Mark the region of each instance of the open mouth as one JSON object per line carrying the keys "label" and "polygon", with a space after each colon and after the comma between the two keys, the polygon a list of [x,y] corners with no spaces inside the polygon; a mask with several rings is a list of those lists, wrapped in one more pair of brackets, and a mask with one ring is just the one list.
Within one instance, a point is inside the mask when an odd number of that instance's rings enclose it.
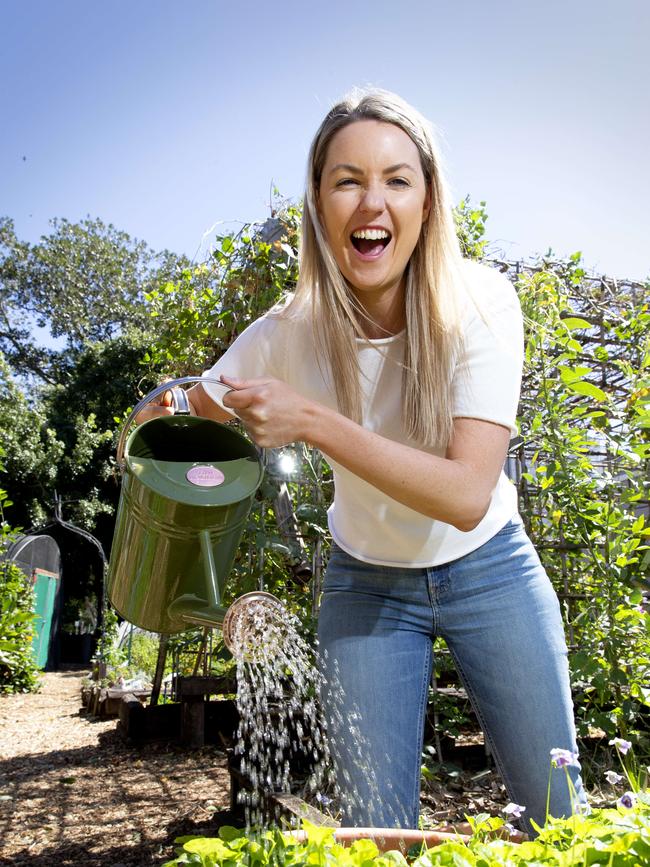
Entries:
{"label": "open mouth", "polygon": [[364,229],[355,231],[351,235],[351,242],[354,247],[361,255],[372,257],[379,256],[390,242],[391,238],[391,234],[386,230],[382,229]]}

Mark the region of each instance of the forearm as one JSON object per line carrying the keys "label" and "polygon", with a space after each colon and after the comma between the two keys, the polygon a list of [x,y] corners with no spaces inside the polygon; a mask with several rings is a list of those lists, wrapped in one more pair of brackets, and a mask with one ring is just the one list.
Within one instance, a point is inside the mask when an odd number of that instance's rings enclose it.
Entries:
{"label": "forearm", "polygon": [[221,380],[231,389],[224,398],[224,404],[233,410],[245,425],[250,436],[259,446],[273,448],[293,442],[303,441],[316,447],[335,462],[397,501],[420,513],[467,531],[473,529],[486,513],[505,460],[509,438],[509,428],[474,418],[455,418],[451,439],[444,458],[402,444],[367,430],[339,413],[303,396],[281,381],[270,378],[243,380],[222,376]]}
{"label": "forearm", "polygon": [[305,440],[333,460],[395,500],[420,513],[452,525],[463,531],[469,531],[475,527],[486,513],[496,480],[491,472],[482,472],[477,466],[455,457],[439,457],[385,438],[364,428],[339,414],[319,404],[311,403],[307,410]]}

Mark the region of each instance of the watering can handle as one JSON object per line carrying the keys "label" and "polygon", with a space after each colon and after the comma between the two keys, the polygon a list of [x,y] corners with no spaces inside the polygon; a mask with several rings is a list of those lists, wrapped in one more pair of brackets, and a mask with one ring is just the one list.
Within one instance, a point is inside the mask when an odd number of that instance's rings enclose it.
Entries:
{"label": "watering can handle", "polygon": [[189,402],[185,394],[178,386],[193,383],[209,382],[221,386],[228,391],[232,389],[216,378],[197,376],[187,376],[178,379],[170,380],[158,386],[142,398],[133,409],[128,417],[120,434],[117,446],[117,463],[122,471],[124,467],[124,452],[129,429],[136,415],[149,403],[155,398],[167,391],[172,391],[173,407],[180,414],[189,414]]}

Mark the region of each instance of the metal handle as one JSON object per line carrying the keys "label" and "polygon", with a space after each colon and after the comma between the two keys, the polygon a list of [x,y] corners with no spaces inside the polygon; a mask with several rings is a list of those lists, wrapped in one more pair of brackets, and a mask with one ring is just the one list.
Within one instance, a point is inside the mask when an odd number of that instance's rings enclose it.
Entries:
{"label": "metal handle", "polygon": [[185,390],[179,387],[175,387],[170,390],[172,398],[172,407],[174,411],[174,415],[191,415],[190,403]]}
{"label": "metal handle", "polygon": [[[118,441],[116,455],[118,465],[122,471],[124,467],[124,450],[129,429],[136,415],[154,398],[167,391],[172,390],[173,409],[182,414],[189,414],[189,402],[184,392],[178,386],[192,383],[209,382],[220,386],[229,391],[231,387],[215,378],[196,376],[188,376],[168,381],[156,387],[138,402],[129,415],[122,430]],[[183,395],[179,401],[179,391]]]}

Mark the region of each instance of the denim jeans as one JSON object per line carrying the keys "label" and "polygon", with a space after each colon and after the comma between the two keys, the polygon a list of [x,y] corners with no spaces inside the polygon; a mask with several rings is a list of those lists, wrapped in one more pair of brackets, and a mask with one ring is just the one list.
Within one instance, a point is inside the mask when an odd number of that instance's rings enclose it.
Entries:
{"label": "denim jeans", "polygon": [[574,789],[573,803],[587,803],[577,767],[551,769],[550,749],[577,750],[564,633],[557,597],[518,516],[479,549],[450,563],[425,569],[379,566],[361,562],[334,546],[326,573],[319,623],[319,643],[325,682],[322,701],[338,783],[341,790],[344,824],[381,827],[417,827],[423,731],[433,658],[432,641],[437,635],[445,639],[511,799],[526,808],[522,827],[530,832],[529,819],[544,824],[550,776],[550,815],[558,817],[572,813],[572,799],[566,777],[567,769]]}

